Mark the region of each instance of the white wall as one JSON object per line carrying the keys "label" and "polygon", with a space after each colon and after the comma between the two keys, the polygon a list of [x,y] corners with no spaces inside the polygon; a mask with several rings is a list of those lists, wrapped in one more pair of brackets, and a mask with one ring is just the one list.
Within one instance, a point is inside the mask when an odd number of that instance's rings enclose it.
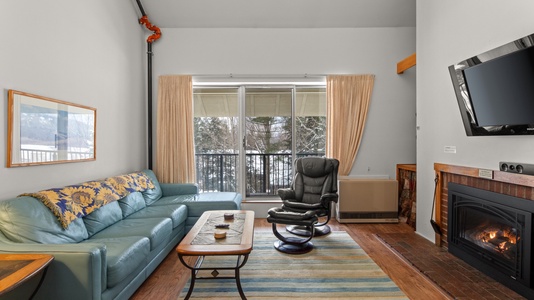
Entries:
{"label": "white wall", "polygon": [[[434,241],[434,234],[429,222],[434,186],[434,177],[433,166],[434,162],[498,170],[498,161],[514,161],[534,164],[534,136],[466,137],[447,66],[525,36],[534,33],[533,2],[529,0],[519,0],[512,3],[497,0],[449,1],[417,1],[417,124],[420,128],[417,138],[417,231],[428,239]],[[444,154],[444,146],[456,146],[457,154]]]}
{"label": "white wall", "polygon": [[[0,117],[0,201],[22,193],[116,175],[146,167],[145,83],[144,40],[145,34],[138,23],[134,7],[131,1],[113,1],[103,0],[81,1],[62,0],[48,1],[24,1],[11,0],[0,2],[0,35],[2,39],[0,46],[0,83],[2,110]],[[97,108],[96,161],[90,162],[11,168],[6,168],[7,114],[7,93],[9,88]]]}
{"label": "white wall", "polygon": [[[409,70],[403,75],[396,75],[396,63],[415,51],[415,28],[409,28],[380,28],[294,29],[178,29],[162,28],[162,38],[153,46],[154,54],[154,86],[157,87],[157,76],[170,74],[211,75],[226,76],[230,74],[259,75],[350,74],[376,74],[375,83],[366,127],[360,150],[350,175],[387,175],[395,179],[395,165],[399,163],[415,163],[415,70]],[[153,97],[157,100],[157,89]]]}

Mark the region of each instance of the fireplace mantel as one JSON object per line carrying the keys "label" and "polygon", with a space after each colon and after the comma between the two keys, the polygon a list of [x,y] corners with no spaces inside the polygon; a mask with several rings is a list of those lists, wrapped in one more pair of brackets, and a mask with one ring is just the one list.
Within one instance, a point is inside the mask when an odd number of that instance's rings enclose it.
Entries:
{"label": "fireplace mantel", "polygon": [[[497,181],[530,187],[534,187],[534,176],[514,173],[505,172],[497,170],[493,170],[493,181]],[[434,163],[434,169],[436,172],[440,172],[461,175],[472,177],[479,177],[479,170],[488,170],[486,169],[464,166],[460,166],[438,163]]]}
{"label": "fireplace mantel", "polygon": [[439,177],[436,194],[435,219],[442,229],[442,235],[436,235],[435,243],[439,246],[447,247],[447,217],[448,197],[447,182],[454,182],[494,192],[500,193],[530,200],[534,200],[534,176],[505,172],[497,170],[491,170],[493,174],[493,179],[484,178],[479,176],[479,171],[484,169],[473,167],[452,165],[439,163],[434,163],[434,168],[435,172]]}

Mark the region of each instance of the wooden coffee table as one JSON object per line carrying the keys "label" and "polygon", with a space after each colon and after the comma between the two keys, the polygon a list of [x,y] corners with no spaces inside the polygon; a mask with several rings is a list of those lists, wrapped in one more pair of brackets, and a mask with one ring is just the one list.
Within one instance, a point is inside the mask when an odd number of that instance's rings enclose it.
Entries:
{"label": "wooden coffee table", "polygon": [[[191,270],[191,277],[189,289],[185,299],[189,299],[192,293],[196,280],[217,278],[222,279],[235,279],[238,291],[242,299],[246,299],[240,283],[240,270],[246,263],[249,255],[253,248],[254,224],[254,211],[243,211],[233,210],[231,211],[210,211],[204,212],[195,225],[179,244],[176,249],[179,258],[183,265]],[[206,256],[217,256],[219,255],[237,256],[235,267],[201,267]],[[212,277],[198,277],[197,273],[202,270],[213,270]],[[234,270],[234,276],[223,276],[217,277],[219,274],[217,270]],[[187,256],[199,256],[194,265],[189,265],[183,258]],[[226,238],[215,239],[214,234],[215,231],[226,231]],[[229,224],[228,229],[219,229],[214,226],[218,224]],[[234,215],[233,220],[225,220],[224,215],[225,213]]]}

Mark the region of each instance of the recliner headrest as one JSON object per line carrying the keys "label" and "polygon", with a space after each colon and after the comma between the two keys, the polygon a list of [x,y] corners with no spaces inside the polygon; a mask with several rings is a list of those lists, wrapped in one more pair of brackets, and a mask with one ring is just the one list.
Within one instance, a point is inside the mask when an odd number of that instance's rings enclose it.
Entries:
{"label": "recliner headrest", "polygon": [[304,157],[296,160],[296,170],[297,172],[309,177],[321,177],[330,174],[332,171],[337,170],[339,163],[337,159],[333,159],[320,157]]}

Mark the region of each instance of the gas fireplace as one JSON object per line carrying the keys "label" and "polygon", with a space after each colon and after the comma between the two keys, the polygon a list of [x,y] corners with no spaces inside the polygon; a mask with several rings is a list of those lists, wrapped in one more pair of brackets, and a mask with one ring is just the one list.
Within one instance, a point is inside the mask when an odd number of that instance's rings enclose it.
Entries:
{"label": "gas fireplace", "polygon": [[491,277],[530,299],[534,299],[533,281],[531,276],[532,266],[531,251],[532,241],[532,218],[534,211],[534,201],[487,191],[454,183],[448,183],[448,248],[450,252]]}

